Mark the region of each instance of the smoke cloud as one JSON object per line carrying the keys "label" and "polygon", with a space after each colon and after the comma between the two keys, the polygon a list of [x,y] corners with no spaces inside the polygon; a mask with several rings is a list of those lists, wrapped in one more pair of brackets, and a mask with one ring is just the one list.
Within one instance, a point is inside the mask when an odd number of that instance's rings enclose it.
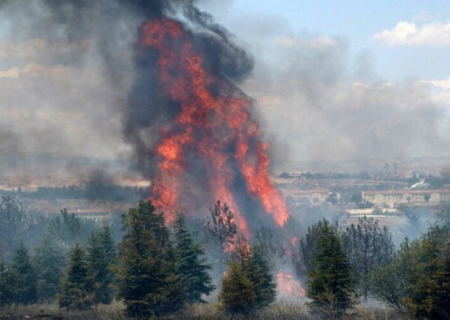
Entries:
{"label": "smoke cloud", "polygon": [[[130,123],[146,122],[145,117],[167,117],[155,108],[131,116],[128,107],[128,93],[132,90],[133,79],[137,76],[133,56],[138,27],[145,18],[159,16],[164,13],[184,19],[199,35],[197,40],[207,54],[207,60],[234,83],[242,83],[246,92],[258,102],[258,119],[263,123],[265,134],[272,142],[272,151],[278,167],[300,161],[337,160],[359,158],[445,154],[450,144],[446,127],[447,102],[434,99],[435,93],[422,82],[412,79],[390,84],[374,72],[375,61],[367,54],[352,58],[346,39],[293,32],[285,22],[275,17],[220,17],[240,39],[241,45],[236,47],[232,34],[217,24],[211,16],[196,8],[194,1],[54,0],[2,0],[0,6],[0,153],[28,158],[35,153],[50,153],[70,157],[79,156],[107,159],[133,158],[136,153],[129,144],[150,146],[154,132],[148,126],[144,135],[140,130],[132,132]],[[219,14],[227,3],[200,2],[200,6]],[[242,44],[254,54],[255,60],[241,48]],[[74,167],[67,160],[60,171]],[[140,160],[147,154],[137,147]]]}
{"label": "smoke cloud", "polygon": [[[347,39],[320,35],[305,31],[296,33],[280,18],[273,16],[262,17],[242,16],[237,17],[226,14],[220,18],[226,20],[232,31],[239,32],[239,38],[255,53],[255,68],[251,78],[245,84],[245,91],[255,98],[265,122],[265,132],[273,142],[274,158],[279,168],[288,165],[298,167],[298,162],[333,161],[356,159],[447,155],[450,142],[448,129],[448,95],[437,91],[419,79],[409,78],[394,83],[386,80],[376,73],[376,60],[367,52],[362,52],[354,57]],[[209,8],[219,14],[219,9]],[[277,150],[281,142],[281,150]]]}

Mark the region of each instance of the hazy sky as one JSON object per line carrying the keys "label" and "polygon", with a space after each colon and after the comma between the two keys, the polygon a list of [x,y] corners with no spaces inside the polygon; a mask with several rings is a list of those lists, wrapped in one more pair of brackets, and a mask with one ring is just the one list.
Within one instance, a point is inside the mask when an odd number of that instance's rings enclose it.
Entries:
{"label": "hazy sky", "polygon": [[450,76],[450,64],[446,63],[450,53],[450,1],[405,0],[397,1],[380,0],[376,1],[356,0],[335,1],[280,0],[275,1],[265,0],[256,1],[246,0],[220,1],[215,0],[202,4],[212,11],[216,17],[227,25],[231,24],[239,38],[239,19],[246,26],[246,18],[277,21],[282,30],[277,31],[280,37],[288,37],[294,34],[307,34],[311,36],[342,37],[346,39],[353,55],[366,51],[370,53],[376,61],[376,71],[385,78],[394,80],[410,76],[431,79],[444,79]]}
{"label": "hazy sky", "polygon": [[449,141],[450,65],[447,61],[450,55],[450,2],[417,0],[409,1],[305,1],[293,0],[263,1],[235,0],[230,2],[206,1],[202,4],[234,32],[237,38],[254,54],[256,63],[254,77],[250,79],[247,88],[257,101],[265,116],[268,132],[290,159],[311,160],[448,154]]}
{"label": "hazy sky", "polygon": [[[210,13],[233,34],[236,41],[254,56],[255,68],[241,85],[255,100],[255,114],[271,142],[275,163],[360,158],[435,155],[448,155],[450,146],[450,64],[446,61],[450,56],[450,2],[417,0],[403,1],[380,1],[226,0],[199,0],[199,6]],[[125,157],[131,152],[122,135],[122,109],[126,106],[127,94],[134,75],[132,56],[137,27],[141,20],[135,11],[128,10],[123,0],[72,1],[68,0],[0,0],[0,152],[46,152],[107,158]]]}

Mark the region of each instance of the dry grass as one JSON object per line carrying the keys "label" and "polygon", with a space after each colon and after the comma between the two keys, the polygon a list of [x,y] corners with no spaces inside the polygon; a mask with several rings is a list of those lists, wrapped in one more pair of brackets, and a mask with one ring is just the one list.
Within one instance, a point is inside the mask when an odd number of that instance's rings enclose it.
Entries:
{"label": "dry grass", "polygon": [[408,317],[392,309],[387,309],[367,307],[360,305],[353,309],[349,316],[350,319],[367,320],[404,320],[408,319]]}
{"label": "dry grass", "polygon": [[0,320],[38,319],[57,320],[125,320],[128,318],[123,314],[124,307],[123,303],[119,301],[115,301],[108,305],[99,305],[92,309],[84,311],[76,311],[60,309],[56,304],[20,306],[13,306],[0,309]]}
{"label": "dry grass", "polygon": [[[90,310],[84,311],[72,311],[61,309],[56,305],[46,305],[16,306],[0,309],[0,320],[44,319],[51,320],[130,320],[124,314],[124,304],[119,301],[115,301],[109,305],[99,305]],[[280,301],[250,316],[236,315],[233,320],[253,319],[258,320],[311,320],[320,319],[316,316],[313,316],[304,302],[294,301]],[[210,304],[195,304],[188,307],[182,312],[162,318],[168,320],[229,320],[231,315],[227,315],[220,311],[217,304],[212,303]],[[349,312],[344,320],[399,320],[407,318],[389,309],[378,309],[367,307],[359,306]]]}

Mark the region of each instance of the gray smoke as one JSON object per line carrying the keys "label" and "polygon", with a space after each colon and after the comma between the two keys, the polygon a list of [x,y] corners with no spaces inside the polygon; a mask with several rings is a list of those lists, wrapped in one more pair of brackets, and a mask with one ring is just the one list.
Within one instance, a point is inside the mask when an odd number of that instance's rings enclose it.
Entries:
{"label": "gray smoke", "polygon": [[[259,105],[258,115],[270,140],[276,164],[283,165],[288,162],[419,155],[437,155],[445,153],[449,146],[445,105],[433,102],[431,91],[413,80],[406,80],[401,83],[389,84],[373,71],[375,63],[368,53],[363,53],[355,59],[351,56],[347,40],[305,33],[294,33],[283,20],[275,17],[238,17],[226,22],[256,58],[255,62],[237,45],[232,35],[194,5],[195,1],[55,0],[1,0],[0,8],[0,155],[14,155],[27,159],[33,154],[42,153],[112,159],[133,159],[134,152],[129,143],[137,144],[141,133],[131,134],[127,101],[136,73],[133,56],[138,27],[144,19],[167,14],[186,20],[190,27],[199,32],[198,45],[203,46],[214,66],[234,83],[242,82],[247,92],[256,99]],[[221,20],[229,19],[223,3],[211,1],[206,4],[215,13],[225,12]],[[67,160],[59,171],[80,167]]]}
{"label": "gray smoke", "polygon": [[[134,73],[132,58],[137,29],[144,16],[135,3],[132,7],[128,1],[107,1],[16,0],[0,2],[0,115],[1,137],[0,156],[15,159],[22,164],[23,174],[30,174],[36,167],[35,159],[38,154],[49,154],[58,159],[57,165],[43,170],[55,176],[69,171],[69,175],[80,174],[86,164],[84,159],[78,161],[76,157],[109,159],[128,158],[129,148],[122,142],[122,110],[126,104],[126,98]],[[91,170],[96,161],[87,170]]]}
{"label": "gray smoke", "polygon": [[[216,72],[235,81],[242,81],[252,68],[254,62],[244,51],[232,44],[229,33],[213,21],[212,17],[196,8],[193,1],[152,1],[100,0],[96,1],[78,0],[2,0],[0,4],[0,109],[1,115],[0,124],[5,132],[2,152],[29,159],[31,154],[44,153],[63,155],[68,158],[77,156],[112,159],[122,158],[130,160],[137,153],[140,159],[149,155],[139,151],[139,141],[142,127],[151,133],[151,128],[141,121],[157,118],[162,109],[157,107],[141,111],[128,107],[137,104],[129,94],[135,78],[143,86],[152,84],[153,79],[140,75],[140,68],[134,59],[134,55],[139,27],[144,20],[158,17],[162,15],[177,16],[199,32],[197,44],[205,53],[208,63],[215,68]],[[142,99],[154,100],[155,95],[145,87],[141,88],[136,83],[133,90],[148,92],[143,94]],[[80,167],[70,162],[61,171]]]}
{"label": "gray smoke", "polygon": [[437,102],[433,91],[412,77],[392,84],[375,73],[376,62],[369,52],[362,52],[354,57],[347,40],[340,37],[332,37],[306,32],[295,32],[279,17],[237,16],[232,12],[221,15],[221,11],[211,5],[209,9],[218,14],[234,32],[239,32],[239,37],[256,56],[254,73],[245,85],[245,89],[257,102],[264,118],[265,132],[273,143],[273,158],[280,167],[287,165],[299,167],[298,162],[331,160],[335,161],[353,159],[448,155],[450,144],[448,128],[448,100]]}

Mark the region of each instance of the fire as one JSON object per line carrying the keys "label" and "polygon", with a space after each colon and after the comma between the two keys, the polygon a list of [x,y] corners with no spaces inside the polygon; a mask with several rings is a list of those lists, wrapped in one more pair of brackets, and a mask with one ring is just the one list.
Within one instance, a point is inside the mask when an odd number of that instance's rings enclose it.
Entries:
{"label": "fire", "polygon": [[249,228],[244,212],[242,203],[249,200],[256,205],[256,211],[262,211],[271,216],[278,226],[282,226],[289,216],[283,197],[270,181],[268,172],[269,160],[267,153],[269,146],[263,141],[261,129],[251,116],[252,102],[229,81],[214,74],[193,39],[195,35],[178,21],[166,18],[159,18],[144,23],[140,31],[140,41],[137,54],[150,51],[156,58],[156,71],[159,99],[170,102],[176,106],[177,112],[173,120],[163,124],[159,132],[159,140],[152,149],[153,157],[157,169],[153,174],[150,200],[165,213],[168,223],[174,219],[174,213],[179,209],[191,214],[217,200],[227,203],[235,216],[235,222],[240,231],[248,237]]}
{"label": "fire", "polygon": [[297,278],[291,274],[282,272],[283,271],[279,271],[277,275],[277,288],[279,295],[283,296],[296,297],[305,297],[305,292]]}

